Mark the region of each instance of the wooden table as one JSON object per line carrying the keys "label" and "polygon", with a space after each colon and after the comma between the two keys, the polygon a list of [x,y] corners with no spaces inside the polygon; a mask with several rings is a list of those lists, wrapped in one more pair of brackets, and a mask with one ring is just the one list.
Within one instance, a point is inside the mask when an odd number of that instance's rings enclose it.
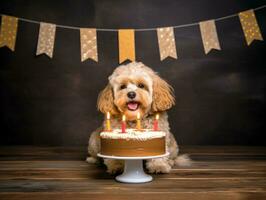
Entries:
{"label": "wooden table", "polygon": [[144,200],[167,199],[195,199],[199,200],[214,199],[266,199],[266,147],[221,146],[191,146],[181,147],[182,153],[189,153],[194,161],[192,167],[175,167],[170,174],[166,174],[154,175],[154,181],[149,183],[141,184],[124,184],[113,181],[114,176],[108,175],[105,171],[104,167],[88,164],[84,161],[86,156],[86,147],[44,147],[22,146],[13,146],[9,147],[3,146],[0,149],[0,199],[36,199],[40,200],[47,199],[69,199],[73,200],[80,199],[105,199],[109,200],[116,199]]}

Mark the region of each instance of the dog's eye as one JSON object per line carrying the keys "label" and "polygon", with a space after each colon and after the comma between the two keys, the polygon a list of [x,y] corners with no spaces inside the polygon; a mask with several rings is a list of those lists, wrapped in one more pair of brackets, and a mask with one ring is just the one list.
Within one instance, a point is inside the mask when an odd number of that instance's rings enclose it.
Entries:
{"label": "dog's eye", "polygon": [[144,88],[145,87],[144,84],[140,83],[141,84],[138,84],[139,89],[140,88]]}
{"label": "dog's eye", "polygon": [[126,88],[126,84],[125,86],[124,84],[120,86],[120,88],[121,90]]}

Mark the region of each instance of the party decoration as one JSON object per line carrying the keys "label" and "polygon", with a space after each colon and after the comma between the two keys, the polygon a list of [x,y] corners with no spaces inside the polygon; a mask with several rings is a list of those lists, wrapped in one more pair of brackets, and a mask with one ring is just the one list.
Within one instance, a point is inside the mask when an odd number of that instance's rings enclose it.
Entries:
{"label": "party decoration", "polygon": [[160,130],[159,129],[158,124],[159,118],[159,114],[156,114],[153,126],[153,130],[156,131]]}
{"label": "party decoration", "polygon": [[106,121],[106,131],[111,131],[111,127],[110,118],[110,112],[107,112]]}
{"label": "party decoration", "polygon": [[81,54],[81,60],[82,62],[88,59],[89,58],[97,62],[98,62],[98,58],[97,41],[97,36],[96,29],[86,28],[81,28],[80,31],[80,36]]}
{"label": "party decoration", "polygon": [[36,55],[45,54],[51,58],[53,57],[54,43],[55,39],[56,25],[54,24],[47,23],[41,22],[40,25],[38,42]]}
{"label": "party decoration", "polygon": [[126,116],[124,115],[122,115],[121,127],[121,131],[122,133],[126,133]]}
{"label": "party decoration", "polygon": [[128,59],[132,61],[135,61],[135,37],[134,30],[132,29],[121,29],[118,31],[119,47],[119,63],[121,63],[126,60]]}
{"label": "party decoration", "polygon": [[2,47],[7,46],[10,50],[14,51],[15,49],[16,38],[17,32],[18,22],[18,18],[10,16],[3,15],[2,18],[1,26],[0,39],[0,47]]}
{"label": "party decoration", "polygon": [[158,28],[157,30],[158,44],[159,42],[160,59],[161,61],[168,57],[168,56],[173,58],[177,59],[176,47],[175,43],[175,39],[174,34],[173,27],[168,27],[164,28]]}
{"label": "party decoration", "polygon": [[259,40],[263,41],[263,40],[255,15],[253,9],[242,12],[239,13],[239,16],[243,31],[246,39],[247,45],[249,45],[255,40]]}
{"label": "party decoration", "polygon": [[127,60],[134,61],[136,60],[135,43],[135,32],[156,31],[158,44],[159,47],[160,59],[162,61],[169,57],[176,59],[178,58],[177,54],[175,36],[174,30],[181,28],[181,29],[194,26],[199,26],[203,45],[205,54],[208,54],[212,49],[221,50],[220,42],[218,36],[216,26],[216,22],[238,17],[241,23],[246,42],[248,46],[255,40],[263,41],[263,37],[261,33],[259,25],[256,18],[255,11],[261,10],[266,8],[266,4],[261,6],[245,11],[224,16],[218,18],[205,21],[197,22],[166,27],[154,27],[148,28],[126,29],[100,28],[91,28],[71,26],[42,22],[30,19],[13,17],[1,13],[2,20],[0,34],[0,47],[6,46],[13,51],[15,50],[18,22],[22,21],[26,23],[40,24],[36,55],[45,54],[51,58],[53,57],[56,29],[61,28],[64,30],[70,30],[79,31],[80,37],[80,52],[81,54],[80,59],[82,63],[88,59],[98,62],[98,45],[97,34],[99,31],[106,32],[118,32],[119,62],[119,64]]}
{"label": "party decoration", "polygon": [[138,112],[137,115],[137,130],[141,130],[141,125],[140,116],[140,112]]}
{"label": "party decoration", "polygon": [[205,52],[205,54],[208,54],[211,50],[212,49],[221,50],[220,45],[218,38],[215,22],[214,20],[207,20],[209,21],[204,21],[199,23],[200,27],[201,34],[204,48]]}

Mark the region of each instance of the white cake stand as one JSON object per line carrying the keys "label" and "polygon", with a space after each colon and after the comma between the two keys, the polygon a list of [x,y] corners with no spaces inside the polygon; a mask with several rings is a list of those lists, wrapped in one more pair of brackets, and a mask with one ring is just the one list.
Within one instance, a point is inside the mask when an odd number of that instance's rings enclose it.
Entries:
{"label": "white cake stand", "polygon": [[143,160],[149,159],[158,158],[164,157],[169,155],[169,153],[167,153],[160,155],[154,156],[134,157],[129,157],[111,156],[105,155],[98,153],[98,157],[106,158],[110,159],[114,159],[125,160],[124,170],[123,173],[115,178],[117,181],[125,183],[142,183],[149,182],[153,180],[152,176],[149,175],[144,172],[143,167]]}

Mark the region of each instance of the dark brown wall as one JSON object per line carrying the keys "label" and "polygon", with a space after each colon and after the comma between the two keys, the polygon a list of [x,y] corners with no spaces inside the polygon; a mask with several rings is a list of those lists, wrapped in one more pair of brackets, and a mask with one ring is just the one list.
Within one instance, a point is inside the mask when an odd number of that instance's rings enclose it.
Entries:
{"label": "dark brown wall", "polygon": [[[170,121],[172,130],[180,144],[234,144],[265,145],[265,80],[266,76],[265,55],[266,49],[265,42],[255,42],[248,48],[245,42],[239,20],[235,18],[217,22],[217,29],[223,51],[213,51],[205,56],[198,26],[176,29],[175,32],[178,60],[168,59],[160,63],[156,32],[136,32],[136,48],[137,60],[142,62],[156,70],[174,87],[177,100],[177,104],[170,112]],[[118,64],[117,33],[113,32],[98,32],[99,63],[88,61],[80,63],[80,55],[79,32],[74,30],[57,29],[54,56],[52,60],[45,56],[35,56],[39,25],[19,22],[16,50],[14,53],[5,48],[0,48],[0,114],[1,144],[18,144],[85,145],[90,132],[100,125],[102,116],[96,109],[96,103],[97,95],[107,82],[107,77]],[[1,0],[0,9],[2,13],[53,23],[86,27],[117,28],[140,28],[175,25],[189,23],[223,16],[262,5],[264,1],[209,1],[205,0],[197,1],[154,0],[138,1],[115,1],[85,0],[75,1],[61,0],[51,1]],[[264,38],[266,37],[265,15],[266,9],[255,12]]]}

